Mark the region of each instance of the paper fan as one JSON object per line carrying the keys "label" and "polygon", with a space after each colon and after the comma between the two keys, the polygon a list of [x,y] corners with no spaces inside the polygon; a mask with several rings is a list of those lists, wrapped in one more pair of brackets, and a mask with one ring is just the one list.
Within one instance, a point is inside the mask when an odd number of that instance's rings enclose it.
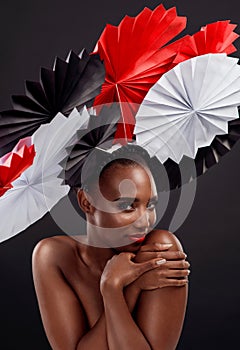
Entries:
{"label": "paper fan", "polygon": [[191,36],[187,36],[181,39],[181,44],[179,48],[179,41],[178,44],[178,52],[173,62],[173,66],[181,62],[194,57],[210,53],[223,53],[230,54],[236,51],[236,49],[233,43],[239,36],[234,30],[237,26],[235,24],[231,24],[229,20],[226,21],[220,21],[209,24],[201,28],[201,30],[195,34]]}
{"label": "paper fan", "polygon": [[84,173],[92,173],[91,169],[95,169],[95,157],[100,158],[106,151],[112,147],[117,126],[120,116],[119,104],[114,104],[110,106],[104,106],[100,110],[99,115],[91,115],[89,121],[87,133],[80,130],[78,133],[78,140],[74,147],[69,150],[69,156],[61,164],[64,169],[60,176],[65,179],[65,182],[72,187],[81,187],[82,183],[82,169],[85,164],[86,167],[86,161],[90,156],[92,161],[88,161],[88,170],[85,169]]}
{"label": "paper fan", "polygon": [[176,54],[177,45],[173,47],[167,45],[170,41],[184,29],[186,25],[186,18],[177,16],[175,7],[165,11],[164,5],[159,5],[154,11],[146,8],[138,15],[135,18],[126,16],[121,22],[119,26],[107,25],[98,42],[95,51],[99,53],[104,62],[106,71],[106,77],[101,92],[95,99],[94,104],[98,105],[113,102],[120,102],[127,103],[128,109],[123,111],[122,116],[116,134],[116,139],[121,139],[132,140],[133,133],[133,129],[135,122],[136,106],[141,103],[144,97],[153,84],[168,70]]}
{"label": "paper fan", "polygon": [[240,103],[240,67],[237,63],[239,59],[227,57],[225,54],[209,54],[193,58],[180,64],[160,78],[158,82],[150,89],[139,109],[136,119],[135,131],[137,143],[147,149],[151,155],[156,155],[163,164],[169,158],[178,164],[184,155],[194,159],[199,148],[211,145],[216,135],[228,134],[228,122],[238,118],[238,109],[237,107]]}
{"label": "paper fan", "polygon": [[[36,156],[32,166],[25,171],[19,178],[14,181],[13,188],[6,192],[4,196],[0,197],[0,217],[5,219],[0,222],[0,241],[5,240],[19,233],[38,220],[58,202],[63,197],[69,192],[69,186],[62,185],[62,180],[57,177],[62,169],[59,164],[67,155],[66,147],[76,143],[77,139],[76,130],[86,128],[89,120],[89,115],[86,109],[79,113],[75,109],[67,118],[60,113],[48,124],[43,125],[36,131],[32,137],[32,141],[35,146],[36,152]],[[16,219],[12,220],[13,216]]]}
{"label": "paper fan", "polygon": [[5,155],[0,159],[0,197],[8,190],[13,187],[11,183],[19,177],[28,167],[32,165],[35,154],[34,145],[31,144],[31,138],[27,138],[20,140],[13,150]]}
{"label": "paper fan", "polygon": [[199,148],[195,161],[196,165],[197,175],[200,175],[204,173],[211,167],[215,164],[219,162],[221,157],[228,153],[240,138],[240,118],[230,121],[228,124],[228,133],[223,135],[219,135],[215,137],[213,141],[209,147]]}
{"label": "paper fan", "polygon": [[[240,118],[229,122],[228,125],[228,134],[220,135],[216,136],[210,146],[199,148],[195,159],[194,160],[194,167],[192,162],[189,163],[189,158],[184,156],[179,165],[170,159],[167,160],[164,164],[169,179],[170,189],[174,189],[183,185],[184,184],[189,182],[197,176],[204,174],[207,170],[220,161],[222,156],[223,156],[229,152],[240,138]],[[184,169],[184,179],[182,178],[181,173],[181,169]]]}
{"label": "paper fan", "polygon": [[25,96],[12,96],[14,110],[0,112],[0,150],[1,154],[8,152],[16,143],[19,139],[32,134],[42,124],[50,122],[58,112],[68,115],[74,108],[80,109],[84,105],[88,106],[92,105],[93,100],[100,91],[102,83],[104,82],[105,72],[104,66],[97,55],[88,55],[84,49],[79,57],[71,51],[67,60],[56,59],[53,70],[42,68],[40,75],[40,82],[35,82],[27,81],[25,87]]}

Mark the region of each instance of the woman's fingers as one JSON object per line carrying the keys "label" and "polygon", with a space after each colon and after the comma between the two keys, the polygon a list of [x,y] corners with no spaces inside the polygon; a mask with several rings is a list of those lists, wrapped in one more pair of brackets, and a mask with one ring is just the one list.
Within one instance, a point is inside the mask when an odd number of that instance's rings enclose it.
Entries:
{"label": "woman's fingers", "polygon": [[184,252],[180,251],[168,251],[166,252],[162,252],[160,253],[161,257],[166,259],[169,260],[184,259],[186,258],[186,254]]}
{"label": "woman's fingers", "polygon": [[150,243],[152,244],[148,244],[141,246],[141,247],[139,251],[142,252],[146,252],[163,251],[167,250],[171,248],[173,244],[169,243]]}
{"label": "woman's fingers", "polygon": [[[138,265],[141,265],[141,273],[137,280],[138,287],[142,290],[150,290],[157,289],[169,286],[177,286],[175,287],[186,285],[188,282],[188,276],[189,272],[186,270],[173,270],[165,269],[165,263],[163,263],[161,267],[155,269],[153,268],[147,271],[147,264],[143,263]],[[143,267],[145,264],[145,272]],[[140,270],[137,272],[140,273]]]}
{"label": "woman's fingers", "polygon": [[163,276],[167,278],[172,278],[176,277],[177,278],[181,277],[185,277],[189,275],[190,274],[190,270],[186,269],[163,269],[165,270],[161,270],[159,273],[160,276]]}
{"label": "woman's fingers", "polygon": [[139,263],[135,264],[137,267],[140,275],[148,271],[159,267],[165,264],[166,262],[166,260],[161,258],[159,259],[158,257],[157,259],[155,258],[142,263]]}
{"label": "woman's fingers", "polygon": [[[138,263],[134,264],[138,267],[138,274],[147,277],[146,273],[147,273],[150,281],[150,286],[154,285],[154,283],[159,283],[163,286],[170,285],[181,285],[185,283],[174,283],[174,281],[183,280],[187,280],[188,275],[190,274],[190,270],[187,268],[191,265],[185,261],[168,261],[164,259],[157,259],[153,259],[142,263]],[[145,277],[145,284],[146,282],[145,289],[148,283]],[[154,281],[155,278],[155,282]]]}
{"label": "woman's fingers", "polygon": [[133,259],[137,262],[141,262],[156,258],[162,258],[168,260],[181,260],[186,258],[186,254],[184,252],[180,251],[139,251],[137,254],[135,259]]}
{"label": "woman's fingers", "polygon": [[190,263],[188,261],[184,260],[169,260],[165,265],[166,268],[171,269],[188,269],[190,267]]}
{"label": "woman's fingers", "polygon": [[[190,265],[188,262],[183,259],[177,260],[168,260],[161,257],[156,257],[156,252],[147,252],[148,260],[141,262],[132,261],[136,257],[133,253],[123,252],[109,260],[104,270],[102,277],[103,285],[105,280],[108,281],[113,281],[115,286],[117,285],[121,288],[131,283],[140,277],[141,277],[140,283],[141,289],[146,290],[172,285],[176,286],[180,286],[185,283],[190,271],[188,269]],[[178,253],[178,258],[182,252],[160,252],[163,253],[172,253],[166,257],[171,258],[176,257],[175,253]],[[153,256],[154,258],[148,259]],[[121,274],[118,272],[121,271]]]}
{"label": "woman's fingers", "polygon": [[[166,279],[164,282],[164,287],[173,286],[178,287],[186,285],[188,283],[188,279],[186,278],[184,279]],[[161,286],[162,288],[162,284],[161,282]]]}

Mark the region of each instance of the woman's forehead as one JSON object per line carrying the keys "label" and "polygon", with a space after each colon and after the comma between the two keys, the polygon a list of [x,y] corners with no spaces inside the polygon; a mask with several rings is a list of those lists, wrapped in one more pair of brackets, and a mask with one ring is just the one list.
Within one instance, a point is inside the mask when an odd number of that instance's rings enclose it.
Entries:
{"label": "woman's forehead", "polygon": [[156,195],[156,188],[154,180],[152,175],[149,169],[139,165],[133,166],[120,166],[116,165],[116,166],[109,168],[100,179],[100,189],[103,195],[109,199],[114,200],[120,197],[138,197],[142,195],[148,196],[149,198]]}

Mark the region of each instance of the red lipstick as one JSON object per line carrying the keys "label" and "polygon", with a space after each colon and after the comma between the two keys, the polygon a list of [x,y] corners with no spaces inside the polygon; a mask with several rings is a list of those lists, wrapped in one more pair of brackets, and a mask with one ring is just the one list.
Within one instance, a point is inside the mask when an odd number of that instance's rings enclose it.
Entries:
{"label": "red lipstick", "polygon": [[146,236],[144,235],[145,236],[139,235],[131,235],[133,236],[128,236],[130,237],[128,238],[134,242],[140,243],[144,241]]}

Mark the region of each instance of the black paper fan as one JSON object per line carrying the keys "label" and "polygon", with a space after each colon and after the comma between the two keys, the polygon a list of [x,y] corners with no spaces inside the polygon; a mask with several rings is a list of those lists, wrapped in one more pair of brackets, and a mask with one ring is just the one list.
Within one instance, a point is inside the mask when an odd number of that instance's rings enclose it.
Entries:
{"label": "black paper fan", "polygon": [[[220,161],[222,157],[228,153],[233,147],[240,138],[240,118],[228,122],[228,134],[221,135],[217,135],[214,139],[210,146],[199,148],[195,159],[193,160],[185,156],[184,156],[179,165],[169,158],[164,164],[166,170],[169,178],[170,189],[178,188],[185,184],[189,182],[193,179],[205,173],[209,169]],[[182,178],[181,173],[181,169],[185,168],[184,175],[184,179]]]}
{"label": "black paper fan", "polygon": [[82,187],[82,169],[85,164],[85,168],[84,172],[87,176],[95,173],[96,168],[96,164],[99,164],[101,158],[105,159],[114,142],[114,137],[120,117],[120,109],[118,104],[113,104],[109,106],[104,106],[98,111],[100,111],[98,115],[90,115],[88,126],[88,133],[84,130],[80,130],[77,132],[78,136],[78,141],[73,148],[68,150],[69,154],[68,158],[61,162],[61,165],[64,169],[59,177],[64,178],[66,184],[72,187]]}
{"label": "black paper fan", "polygon": [[236,119],[228,123],[228,134],[220,135],[215,137],[212,143],[209,147],[200,148],[197,154],[195,161],[196,165],[197,175],[198,176],[204,173],[211,167],[220,161],[220,158],[230,151],[235,144],[240,138],[240,119]]}
{"label": "black paper fan", "polygon": [[12,149],[19,139],[31,135],[42,124],[50,122],[59,111],[67,116],[74,108],[80,109],[85,105],[89,108],[100,91],[105,78],[105,71],[104,66],[98,55],[89,55],[84,48],[79,56],[71,51],[66,61],[56,58],[53,69],[48,69],[42,68],[40,72],[40,82],[25,81],[25,95],[19,96],[20,95],[12,96],[13,109],[6,111],[0,112],[0,155],[5,153]]}

